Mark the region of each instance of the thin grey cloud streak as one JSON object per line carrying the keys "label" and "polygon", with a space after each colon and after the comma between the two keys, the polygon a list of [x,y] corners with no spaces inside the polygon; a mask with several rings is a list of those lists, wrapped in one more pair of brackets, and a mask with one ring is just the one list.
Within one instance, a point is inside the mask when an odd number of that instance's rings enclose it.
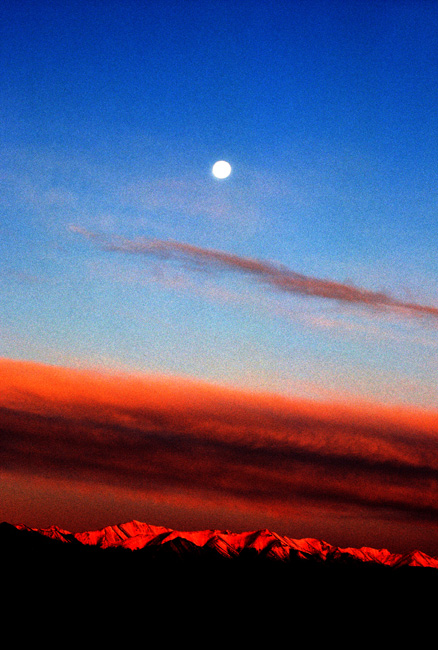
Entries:
{"label": "thin grey cloud streak", "polygon": [[141,238],[131,240],[120,237],[109,237],[75,226],[70,226],[70,230],[79,234],[93,241],[106,251],[138,255],[171,261],[179,261],[192,264],[199,268],[210,271],[217,269],[240,273],[254,278],[266,285],[286,293],[335,301],[344,304],[360,306],[376,310],[382,310],[410,316],[438,319],[438,307],[400,300],[392,297],[386,293],[373,291],[340,282],[303,275],[283,266],[268,262],[212,249],[204,248],[176,241]]}

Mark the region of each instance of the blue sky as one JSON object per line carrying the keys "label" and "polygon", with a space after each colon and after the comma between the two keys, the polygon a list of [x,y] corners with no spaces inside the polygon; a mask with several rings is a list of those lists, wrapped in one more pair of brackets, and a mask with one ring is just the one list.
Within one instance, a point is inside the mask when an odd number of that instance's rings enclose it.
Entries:
{"label": "blue sky", "polygon": [[[309,397],[347,396],[432,407],[438,398],[437,316],[414,313],[405,305],[438,306],[437,278],[438,3],[420,1],[332,2],[142,2],[8,2],[0,7],[1,47],[0,242],[1,266],[0,356],[63,365],[95,366],[198,377],[209,381]],[[395,309],[282,290],[234,267],[211,265],[200,251],[213,251],[268,263],[318,281],[329,281],[391,296],[400,303]],[[154,240],[198,247],[195,255],[132,253],[136,245]],[[228,159],[233,169],[230,178],[219,182],[210,171],[217,159]]]}

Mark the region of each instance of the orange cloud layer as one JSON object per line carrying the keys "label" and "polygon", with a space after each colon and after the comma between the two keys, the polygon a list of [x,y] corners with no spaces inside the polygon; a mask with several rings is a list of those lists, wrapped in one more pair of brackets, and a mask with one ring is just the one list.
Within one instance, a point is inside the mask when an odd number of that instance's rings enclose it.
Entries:
{"label": "orange cloud layer", "polygon": [[287,513],[292,505],[341,511],[354,509],[384,518],[436,522],[438,514],[438,413],[360,405],[334,405],[286,399],[278,396],[253,394],[180,379],[109,374],[73,370],[32,363],[0,360],[0,407],[1,469],[18,474],[108,485],[114,488],[136,490],[144,494],[170,490],[179,492],[182,505],[194,497],[231,502]]}

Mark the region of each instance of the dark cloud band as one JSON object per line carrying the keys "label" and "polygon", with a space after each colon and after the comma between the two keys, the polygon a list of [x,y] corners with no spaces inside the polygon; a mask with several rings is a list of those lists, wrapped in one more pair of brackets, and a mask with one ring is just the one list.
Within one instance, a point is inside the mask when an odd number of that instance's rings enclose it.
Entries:
{"label": "dark cloud band", "polygon": [[202,498],[236,500],[251,507],[287,509],[291,503],[321,508],[357,508],[372,512],[396,513],[397,517],[433,521],[438,516],[438,495],[434,486],[438,483],[438,420],[432,413],[424,421],[413,412],[410,417],[367,415],[356,409],[338,409],[315,403],[304,404],[195,385],[191,387],[176,379],[163,380],[159,385],[151,378],[124,379],[119,377],[93,378],[84,373],[40,367],[26,374],[26,366],[17,380],[16,365],[4,362],[2,382],[6,389],[0,405],[0,456],[2,469],[24,475],[35,475],[96,483],[143,492],[176,490],[184,503],[184,495],[196,493]]}

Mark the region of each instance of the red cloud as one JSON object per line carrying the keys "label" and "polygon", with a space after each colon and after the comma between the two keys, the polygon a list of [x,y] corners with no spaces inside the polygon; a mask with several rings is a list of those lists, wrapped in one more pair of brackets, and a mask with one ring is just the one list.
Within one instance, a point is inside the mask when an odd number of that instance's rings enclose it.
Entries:
{"label": "red cloud", "polygon": [[369,517],[435,524],[438,514],[438,413],[359,405],[336,405],[285,399],[278,396],[253,394],[179,379],[105,374],[3,360],[0,364],[1,395],[0,400],[1,468],[18,476],[43,477],[81,483],[106,485],[113,490],[129,488],[141,495],[171,492],[179,494],[181,508],[194,500],[235,504],[243,511],[275,512],[287,517],[298,507],[319,511],[365,513]]}

